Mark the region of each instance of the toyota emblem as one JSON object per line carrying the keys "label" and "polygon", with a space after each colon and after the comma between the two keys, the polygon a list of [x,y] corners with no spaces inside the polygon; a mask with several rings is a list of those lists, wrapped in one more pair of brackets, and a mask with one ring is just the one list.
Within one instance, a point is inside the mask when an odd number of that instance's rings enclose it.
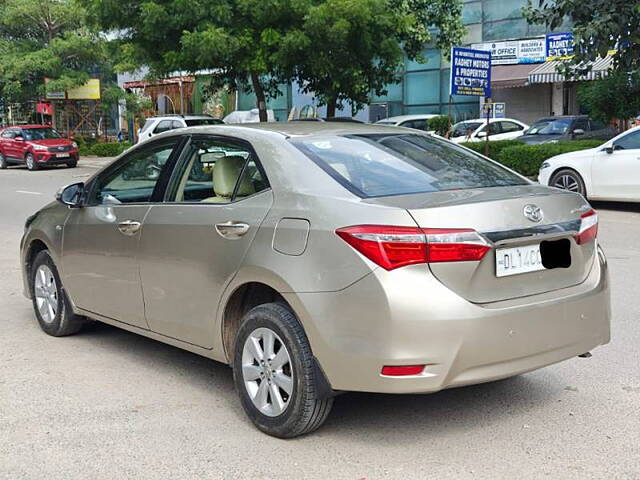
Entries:
{"label": "toyota emblem", "polygon": [[531,221],[536,223],[540,222],[543,218],[543,212],[541,208],[536,205],[532,204],[528,204],[524,206],[523,212],[524,216]]}

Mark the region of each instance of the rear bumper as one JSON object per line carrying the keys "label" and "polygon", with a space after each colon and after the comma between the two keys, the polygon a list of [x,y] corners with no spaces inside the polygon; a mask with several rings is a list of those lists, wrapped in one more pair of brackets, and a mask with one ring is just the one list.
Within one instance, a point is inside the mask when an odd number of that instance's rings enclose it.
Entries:
{"label": "rear bumper", "polygon": [[[588,277],[582,284],[548,293],[517,299],[481,305],[470,303],[448,289],[431,275],[426,266],[413,266],[390,272],[380,269],[340,292],[284,294],[297,312],[308,334],[314,354],[319,361],[334,390],[398,393],[434,392],[445,388],[491,381],[523,373],[573,357],[610,341],[610,305],[607,266],[604,254],[599,249],[599,255]],[[383,365],[411,365],[426,364],[426,368],[421,375],[403,377],[386,377],[379,374]]]}

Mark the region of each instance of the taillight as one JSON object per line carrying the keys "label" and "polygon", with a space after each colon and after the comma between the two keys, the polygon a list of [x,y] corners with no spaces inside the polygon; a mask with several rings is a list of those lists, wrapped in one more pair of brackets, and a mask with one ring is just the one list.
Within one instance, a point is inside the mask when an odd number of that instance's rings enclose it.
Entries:
{"label": "taillight", "polygon": [[581,245],[593,241],[597,237],[598,225],[598,218],[597,213],[593,210],[591,210],[581,215],[581,222],[579,231],[575,238],[578,245]]}
{"label": "taillight", "polygon": [[363,255],[378,265],[388,270],[414,264],[442,262],[471,261],[480,261],[491,247],[478,233],[470,229],[423,229],[416,227],[404,227],[373,225],[361,225],[342,228],[336,230],[336,234]]}
{"label": "taillight", "polygon": [[418,375],[422,373],[425,369],[425,365],[403,365],[401,366],[383,366],[380,374],[387,376],[405,376]]}

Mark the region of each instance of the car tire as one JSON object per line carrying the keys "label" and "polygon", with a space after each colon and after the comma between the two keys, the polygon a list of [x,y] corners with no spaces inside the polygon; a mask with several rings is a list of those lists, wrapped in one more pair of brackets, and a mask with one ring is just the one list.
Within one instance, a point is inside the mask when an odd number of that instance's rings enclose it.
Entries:
{"label": "car tire", "polygon": [[28,153],[25,158],[25,162],[28,170],[33,171],[38,170],[39,166],[32,153]]}
{"label": "car tire", "polygon": [[569,169],[561,169],[553,174],[549,182],[549,186],[578,193],[586,198],[587,194],[584,182],[581,176],[575,170]]}
{"label": "car tire", "polygon": [[75,159],[74,161],[70,161],[66,163],[67,167],[70,168],[75,168],[77,166],[77,162]]}
{"label": "car tire", "polygon": [[74,314],[68,297],[64,289],[56,267],[48,251],[44,250],[37,254],[31,266],[30,285],[32,296],[32,301],[36,317],[41,328],[46,333],[55,337],[67,336],[77,333],[85,323],[85,318]]}
{"label": "car tire", "polygon": [[[323,375],[317,366],[304,330],[294,314],[286,305],[279,303],[268,303],[253,308],[243,317],[235,342],[233,367],[234,381],[244,410],[258,429],[270,435],[281,438],[291,438],[309,433],[320,427],[329,415],[334,400],[331,392],[321,392],[322,380],[318,377]],[[273,340],[270,356],[262,350],[269,342],[270,334]],[[263,365],[258,358],[262,352]]]}
{"label": "car tire", "polygon": [[0,153],[0,169],[5,169],[8,167],[8,163],[4,154],[2,153]]}

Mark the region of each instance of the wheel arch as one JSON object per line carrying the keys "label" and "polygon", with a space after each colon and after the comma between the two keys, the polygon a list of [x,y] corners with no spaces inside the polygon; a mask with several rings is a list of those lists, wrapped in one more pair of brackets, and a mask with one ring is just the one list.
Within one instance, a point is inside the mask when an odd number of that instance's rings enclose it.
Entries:
{"label": "wheel arch", "polygon": [[28,245],[25,249],[24,260],[24,271],[27,289],[30,299],[33,294],[31,282],[29,280],[31,274],[33,262],[38,254],[42,251],[46,250],[51,252],[51,250],[47,243],[40,238],[34,238],[29,241]]}

